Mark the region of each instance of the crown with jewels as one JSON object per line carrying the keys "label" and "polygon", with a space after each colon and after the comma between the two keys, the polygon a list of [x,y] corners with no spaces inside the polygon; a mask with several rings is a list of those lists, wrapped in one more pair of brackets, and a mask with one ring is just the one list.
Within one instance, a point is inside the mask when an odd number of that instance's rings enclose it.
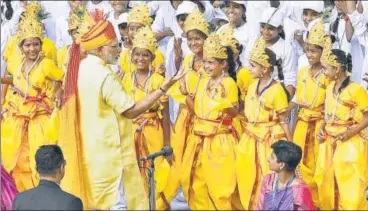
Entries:
{"label": "crown with jewels", "polygon": [[36,17],[31,14],[25,14],[22,20],[19,24],[18,28],[17,35],[18,42],[22,42],[24,39],[31,38],[38,38],[42,40],[44,38],[43,33],[43,29],[42,24]]}
{"label": "crown with jewels", "polygon": [[230,26],[225,27],[219,34],[221,40],[221,44],[224,46],[229,46],[232,50],[234,54],[239,55],[239,52],[237,48],[238,42],[235,38],[234,36],[234,32],[233,27],[229,25]]}
{"label": "crown with jewels", "polygon": [[208,38],[205,40],[203,48],[204,54],[204,56],[212,58],[225,59],[229,58],[228,57],[226,49],[221,43],[221,40],[219,35],[217,34],[210,34]]}
{"label": "crown with jewels", "polygon": [[326,44],[324,43],[325,39],[325,27],[321,18],[321,21],[319,21],[315,24],[313,26],[310,30],[307,38],[307,42],[311,44],[317,45],[321,47],[322,47]]}
{"label": "crown with jewels", "polygon": [[321,62],[322,62],[331,66],[335,67],[339,67],[340,63],[337,61],[337,57],[336,56],[332,54],[332,43],[331,38],[327,36],[326,38],[325,36],[324,47],[323,52],[321,58]]}
{"label": "crown with jewels", "polygon": [[157,39],[155,38],[155,34],[149,26],[146,26],[138,30],[133,40],[133,49],[136,48],[140,48],[149,50],[154,55],[158,47]]}
{"label": "crown with jewels", "polygon": [[80,6],[75,10],[70,12],[68,18],[68,24],[69,30],[73,30],[78,28],[81,24],[83,20],[84,16],[87,12],[86,8],[82,6]]}
{"label": "crown with jewels", "polygon": [[184,28],[186,33],[187,33],[192,30],[198,30],[202,32],[208,36],[209,34],[209,24],[200,11],[196,10],[194,11],[188,15],[184,24]]}
{"label": "crown with jewels", "polygon": [[265,49],[266,45],[265,40],[261,37],[259,37],[256,41],[254,45],[250,54],[249,59],[262,65],[266,67],[271,67],[271,65],[269,62],[269,56],[265,53]]}
{"label": "crown with jewels", "polygon": [[151,25],[152,21],[153,21],[151,17],[150,16],[150,9],[144,4],[136,4],[138,5],[134,6],[128,14],[128,24],[135,23],[139,23],[145,25],[143,26],[147,26]]}
{"label": "crown with jewels", "polygon": [[27,5],[24,13],[24,17],[28,16],[34,16],[34,18],[40,21],[44,20],[45,19],[49,18],[50,14],[51,13],[46,12],[42,6],[41,6],[40,2],[34,1],[27,3]]}

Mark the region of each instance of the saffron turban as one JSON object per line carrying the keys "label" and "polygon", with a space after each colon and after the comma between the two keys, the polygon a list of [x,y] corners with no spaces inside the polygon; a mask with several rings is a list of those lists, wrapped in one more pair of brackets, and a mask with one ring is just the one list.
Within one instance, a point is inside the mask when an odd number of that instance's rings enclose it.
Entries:
{"label": "saffron turban", "polygon": [[113,25],[108,21],[106,20],[100,20],[90,27],[89,31],[82,36],[80,42],[81,47],[85,50],[88,51],[97,49],[108,44],[117,38],[116,37],[116,36]]}

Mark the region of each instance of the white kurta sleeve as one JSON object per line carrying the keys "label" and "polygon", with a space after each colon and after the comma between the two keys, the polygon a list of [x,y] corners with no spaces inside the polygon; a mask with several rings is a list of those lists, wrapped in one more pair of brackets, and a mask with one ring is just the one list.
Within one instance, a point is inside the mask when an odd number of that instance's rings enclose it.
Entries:
{"label": "white kurta sleeve", "polygon": [[295,54],[293,46],[289,43],[285,42],[285,48],[283,62],[282,64],[284,76],[284,82],[285,86],[289,86],[290,85],[296,87],[297,69],[297,61],[296,54]]}

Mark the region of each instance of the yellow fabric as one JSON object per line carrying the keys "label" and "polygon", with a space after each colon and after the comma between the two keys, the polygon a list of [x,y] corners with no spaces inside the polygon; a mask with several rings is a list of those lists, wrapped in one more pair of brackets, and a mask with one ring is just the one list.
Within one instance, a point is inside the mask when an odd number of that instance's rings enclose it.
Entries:
{"label": "yellow fabric", "polygon": [[[258,103],[258,96],[255,95],[258,82],[257,80],[249,86],[245,101],[244,111],[246,116],[247,121],[245,125],[245,130],[240,141],[235,150],[236,154],[236,170],[238,187],[241,203],[244,209],[254,209],[258,198],[263,178],[266,174],[270,173],[269,167],[267,161],[272,152],[271,145],[276,141],[285,136],[282,128],[278,123],[278,114],[286,111],[288,106],[287,97],[282,87],[279,83],[275,83],[268,88],[263,94],[260,107]],[[251,124],[250,122],[256,122],[255,124]],[[256,119],[258,114],[258,120]]]}
{"label": "yellow fabric", "polygon": [[[105,210],[110,208],[116,203],[119,183],[123,180],[124,189],[127,202],[128,210],[148,209],[148,198],[144,191],[143,183],[139,174],[132,135],[129,131],[133,131],[131,121],[125,118],[120,114],[134,105],[127,95],[120,81],[112,71],[97,57],[89,54],[81,63],[79,71],[78,90],[79,114],[80,121],[81,151],[82,169],[79,171],[75,169],[67,171],[64,179],[62,185],[63,190],[80,196],[80,190],[78,186],[74,186],[73,182],[78,182],[78,179],[83,179],[84,185],[82,194],[86,196],[86,200],[83,203],[85,209],[96,209]],[[74,147],[65,139],[59,139],[59,143],[65,153],[73,150],[69,147]],[[78,158],[71,156],[72,160],[67,160],[68,163],[78,163]],[[94,87],[97,92],[91,92],[91,89],[85,89],[84,87]]]}
{"label": "yellow fabric", "polygon": [[[326,141],[319,145],[319,152],[315,175],[315,180],[318,186],[320,203],[320,209],[327,210],[335,209],[344,210],[368,210],[365,193],[368,183],[368,166],[367,162],[368,152],[368,142],[366,131],[361,131],[361,133],[343,142],[338,141],[334,150],[332,136],[339,134],[348,130],[350,126],[352,127],[363,120],[363,113],[368,111],[368,96],[365,90],[356,83],[352,82],[340,93],[338,101],[333,92],[333,88],[335,83],[331,83],[326,90],[326,100],[325,111],[327,120],[327,124],[325,128],[327,135]],[[333,115],[336,107],[337,106],[335,115]],[[336,191],[335,182],[338,188]]]}
{"label": "yellow fabric", "polygon": [[[122,70],[124,70],[124,72],[129,72],[129,65],[130,67],[130,71],[133,72],[136,70],[136,66],[132,63],[130,65],[130,49],[124,49],[120,54],[119,60],[119,64]],[[164,74],[166,69],[165,66],[165,59],[163,54],[158,48],[155,53],[155,58],[153,62],[152,63],[152,71],[159,74]]]}
{"label": "yellow fabric", "polygon": [[[168,97],[163,95],[147,112],[136,119],[133,123],[133,132],[132,134],[135,138],[137,157],[137,159],[140,159],[139,152],[147,150],[142,156],[146,156],[162,149],[164,145],[164,138],[162,122],[162,111],[164,108],[162,103],[168,102]],[[160,88],[165,80],[164,77],[156,73],[152,74],[147,84],[149,84],[147,88],[148,93],[145,93],[144,87],[135,87],[135,91],[133,94],[132,88],[134,73],[126,73],[122,81],[124,87],[129,97],[130,97],[136,102],[144,99],[146,95]],[[170,170],[168,163],[163,157],[157,157],[155,161],[156,170],[155,174],[155,178],[157,182],[156,187],[156,208],[160,210],[167,209],[169,205],[162,193],[167,184],[168,177]],[[147,195],[148,195],[148,174],[147,169],[141,169],[141,173]],[[145,146],[139,146],[138,141],[139,138],[144,141]],[[147,114],[151,114],[154,112],[157,114],[152,116]],[[142,123],[146,120],[148,120],[147,124]]]}
{"label": "yellow fabric", "polygon": [[[11,63],[14,58],[16,60],[23,56],[22,55],[21,51],[18,46],[18,40],[16,36],[16,35],[9,37],[4,52],[4,59],[7,63]],[[46,58],[53,60],[55,63],[57,60],[57,50],[54,44],[51,40],[47,38],[43,38],[42,41],[42,52],[44,52]]]}
{"label": "yellow fabric", "polygon": [[299,166],[301,175],[302,175],[304,181],[309,187],[312,193],[313,201],[315,206],[319,207],[318,189],[314,180],[315,166],[317,161],[319,142],[316,138],[320,128],[323,118],[322,112],[324,107],[326,87],[328,86],[329,82],[323,72],[314,78],[309,66],[307,66],[300,69],[298,72],[296,95],[297,103],[308,107],[301,106],[293,138],[294,142],[302,148],[303,152],[302,159]]}
{"label": "yellow fabric", "polygon": [[[218,91],[212,100],[208,92],[205,87],[209,78],[201,79],[194,103],[196,117],[202,117],[203,112],[208,120],[194,119],[193,128],[193,132],[189,135],[182,163],[181,180],[184,194],[189,204],[190,209],[195,210],[213,210],[217,209],[224,210],[232,210],[231,200],[231,196],[234,192],[236,185],[236,176],[234,167],[235,163],[235,157],[234,148],[237,141],[232,134],[231,126],[226,126],[220,123],[225,117],[222,112],[223,108],[234,106],[238,104],[237,91],[236,83],[229,77],[225,77],[219,85],[217,89]],[[213,175],[221,175],[221,179],[215,176]],[[210,120],[219,120],[217,123]]]}
{"label": "yellow fabric", "polygon": [[65,47],[58,49],[57,54],[57,63],[58,67],[62,69],[65,72],[67,72],[67,66],[69,59],[69,46],[65,46]]}
{"label": "yellow fabric", "polygon": [[[47,138],[46,131],[50,113],[44,109],[48,107],[52,111],[52,103],[50,97],[47,92],[49,87],[52,86],[52,80],[58,81],[62,79],[63,73],[51,60],[44,58],[31,71],[29,76],[28,97],[34,97],[46,94],[39,102],[46,107],[39,106],[36,102],[23,103],[24,98],[17,94],[13,94],[13,90],[9,88],[5,107],[9,109],[1,125],[1,146],[3,150],[2,155],[2,163],[8,172],[14,171],[14,176],[18,189],[22,191],[32,188],[39,182],[36,173],[34,156],[38,147],[44,144],[50,144],[54,143]],[[19,74],[21,67],[21,59],[18,62],[10,63],[8,67],[8,72],[14,76],[14,85],[18,87],[21,91],[25,93],[27,89],[27,83],[24,73]],[[39,93],[35,90],[39,88]]]}
{"label": "yellow fabric", "polygon": [[251,72],[248,68],[244,67],[242,67],[239,71],[237,75],[237,84],[240,90],[241,94],[241,99],[244,100],[248,90],[249,85],[254,82],[254,78],[252,77]]}

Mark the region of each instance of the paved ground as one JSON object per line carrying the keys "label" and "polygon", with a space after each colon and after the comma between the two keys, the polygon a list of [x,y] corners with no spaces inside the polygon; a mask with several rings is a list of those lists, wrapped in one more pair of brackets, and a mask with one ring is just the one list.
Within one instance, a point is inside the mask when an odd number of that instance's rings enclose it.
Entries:
{"label": "paved ground", "polygon": [[186,201],[184,196],[183,193],[183,192],[181,188],[178,191],[178,192],[175,198],[170,202],[171,208],[171,210],[189,210],[189,208]]}

